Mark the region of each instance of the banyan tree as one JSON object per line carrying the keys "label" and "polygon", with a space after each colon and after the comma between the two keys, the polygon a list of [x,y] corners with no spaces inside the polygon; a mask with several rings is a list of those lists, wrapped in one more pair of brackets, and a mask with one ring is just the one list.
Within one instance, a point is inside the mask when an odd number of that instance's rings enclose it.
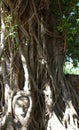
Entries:
{"label": "banyan tree", "polygon": [[[78,130],[78,110],[79,104],[78,97],[74,89],[71,85],[67,80],[64,74],[63,69],[64,61],[65,63],[66,52],[68,48],[67,42],[68,30],[70,25],[64,23],[66,17],[71,11],[75,7],[76,1],[56,0],[0,0],[0,16],[1,20],[0,24],[1,28],[0,49],[0,112],[0,129],[3,130],[61,130]],[[64,25],[64,27],[60,26]]]}

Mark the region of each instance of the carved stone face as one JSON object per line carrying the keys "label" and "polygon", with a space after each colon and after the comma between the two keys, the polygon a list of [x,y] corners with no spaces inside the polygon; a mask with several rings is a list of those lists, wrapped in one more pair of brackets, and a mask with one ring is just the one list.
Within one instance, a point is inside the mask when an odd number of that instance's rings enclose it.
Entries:
{"label": "carved stone face", "polygon": [[26,114],[30,104],[29,101],[28,97],[22,97],[22,96],[18,98],[16,102],[14,110],[16,115],[16,116],[20,116],[25,117]]}

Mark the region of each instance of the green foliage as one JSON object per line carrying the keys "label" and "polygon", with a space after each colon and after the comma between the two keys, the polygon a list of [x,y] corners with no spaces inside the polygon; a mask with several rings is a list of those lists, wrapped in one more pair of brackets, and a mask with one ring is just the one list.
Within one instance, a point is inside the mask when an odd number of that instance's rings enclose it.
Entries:
{"label": "green foliage", "polygon": [[65,21],[63,24],[64,25],[58,26],[58,31],[63,32],[67,32],[71,25],[72,24]]}
{"label": "green foliage", "polygon": [[18,25],[13,23],[12,21],[13,21],[12,17],[9,15],[10,16],[5,17],[5,26],[8,33],[8,36],[13,37],[13,38],[17,36],[16,35],[18,29]]}
{"label": "green foliage", "polygon": [[19,45],[19,41],[15,42],[15,49],[18,49]]}
{"label": "green foliage", "polygon": [[5,18],[5,24],[7,24],[11,22],[12,21],[12,17],[10,15],[6,17]]}
{"label": "green foliage", "polygon": [[55,0],[57,1],[53,0],[55,1],[52,0],[52,10],[54,13],[56,17],[56,18],[58,21],[57,25],[58,25],[57,27],[58,31],[62,33],[66,33],[67,37],[67,50],[66,54],[67,56],[72,58],[73,64],[75,67],[79,64],[77,64],[79,60],[79,0]]}
{"label": "green foliage", "polygon": [[18,26],[15,22],[14,24],[13,18],[9,15],[10,16],[5,17],[5,21],[6,33],[6,37],[12,39],[14,39],[15,43],[14,41],[14,47],[16,50],[19,46],[19,41],[18,43],[17,38]]}

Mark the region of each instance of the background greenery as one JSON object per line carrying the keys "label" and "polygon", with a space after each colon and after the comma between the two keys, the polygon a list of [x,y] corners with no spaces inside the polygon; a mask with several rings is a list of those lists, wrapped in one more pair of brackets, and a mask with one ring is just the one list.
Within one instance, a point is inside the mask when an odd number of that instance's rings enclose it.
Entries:
{"label": "background greenery", "polygon": [[70,74],[79,75],[79,61],[77,67],[74,67],[73,63],[71,62],[65,62],[65,64],[63,68],[65,74]]}
{"label": "background greenery", "polygon": [[[63,18],[64,24],[61,24],[63,25],[58,27],[58,29],[61,31],[59,32],[64,32],[62,31],[66,32],[67,36],[67,44],[66,57],[64,66],[64,70],[63,68],[65,74],[79,74],[79,1],[75,1],[76,2],[78,3],[76,4],[77,3],[73,4],[75,5],[71,10],[71,12],[67,14],[67,11],[66,14],[64,10],[64,13]],[[71,2],[70,0],[71,4],[75,2],[74,1],[73,1]],[[68,3],[67,1],[63,1],[63,2]]]}

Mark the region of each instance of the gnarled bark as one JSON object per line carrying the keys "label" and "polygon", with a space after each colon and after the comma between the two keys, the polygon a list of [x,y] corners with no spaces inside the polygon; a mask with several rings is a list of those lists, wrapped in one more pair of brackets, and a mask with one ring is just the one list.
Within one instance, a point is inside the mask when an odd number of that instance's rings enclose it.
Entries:
{"label": "gnarled bark", "polygon": [[[27,0],[21,1],[23,0],[12,1],[14,2],[7,0],[8,1],[3,0],[3,3],[5,7],[5,10],[7,10],[7,15],[10,15],[11,19],[10,24],[10,28],[14,27],[14,29],[12,33],[16,32],[16,36],[11,35],[7,39],[6,41],[7,47],[5,46],[6,51],[7,50],[8,54],[7,56],[5,51],[4,54],[6,69],[7,73],[5,75],[4,80],[8,73],[9,74],[8,81],[8,86],[9,90],[8,95],[8,105],[6,110],[7,115],[3,126],[1,126],[2,130],[5,126],[6,122],[11,124],[12,128],[24,130],[26,129],[29,130],[50,130],[61,129],[56,127],[57,124],[53,125],[52,124],[51,122],[55,122],[54,123],[58,122],[59,126],[62,129],[71,129],[75,128],[78,129],[78,115],[76,111],[75,110],[75,105],[73,101],[74,100],[77,106],[78,102],[78,101],[76,97],[76,93],[72,95],[72,88],[66,79],[63,72],[63,67],[65,54],[64,49],[64,44],[62,36],[63,35],[59,33],[57,29],[57,20],[51,8],[51,3],[49,0],[45,1],[41,0],[36,1],[32,0],[26,1]],[[25,117],[23,117],[22,113],[17,112],[17,109],[20,110],[23,110],[24,105],[19,107],[19,105],[22,105],[24,99],[25,100],[30,96],[29,106],[28,111],[25,111]],[[18,44],[19,43],[18,47],[15,46],[15,42],[16,44],[18,40]],[[7,122],[7,118],[11,119],[11,121]],[[18,29],[15,28],[15,25],[18,25]],[[20,97],[17,98],[18,92]],[[8,30],[6,27],[6,32],[8,32]],[[21,92],[20,89],[24,89]],[[22,103],[18,105],[18,102]],[[26,103],[26,106],[28,106],[28,103]],[[76,122],[73,122],[75,118]],[[5,129],[9,129],[8,127]],[[16,106],[16,108],[13,107]],[[15,126],[13,124],[14,122]],[[18,100],[20,101],[15,101]],[[4,119],[5,115],[3,118]]]}

